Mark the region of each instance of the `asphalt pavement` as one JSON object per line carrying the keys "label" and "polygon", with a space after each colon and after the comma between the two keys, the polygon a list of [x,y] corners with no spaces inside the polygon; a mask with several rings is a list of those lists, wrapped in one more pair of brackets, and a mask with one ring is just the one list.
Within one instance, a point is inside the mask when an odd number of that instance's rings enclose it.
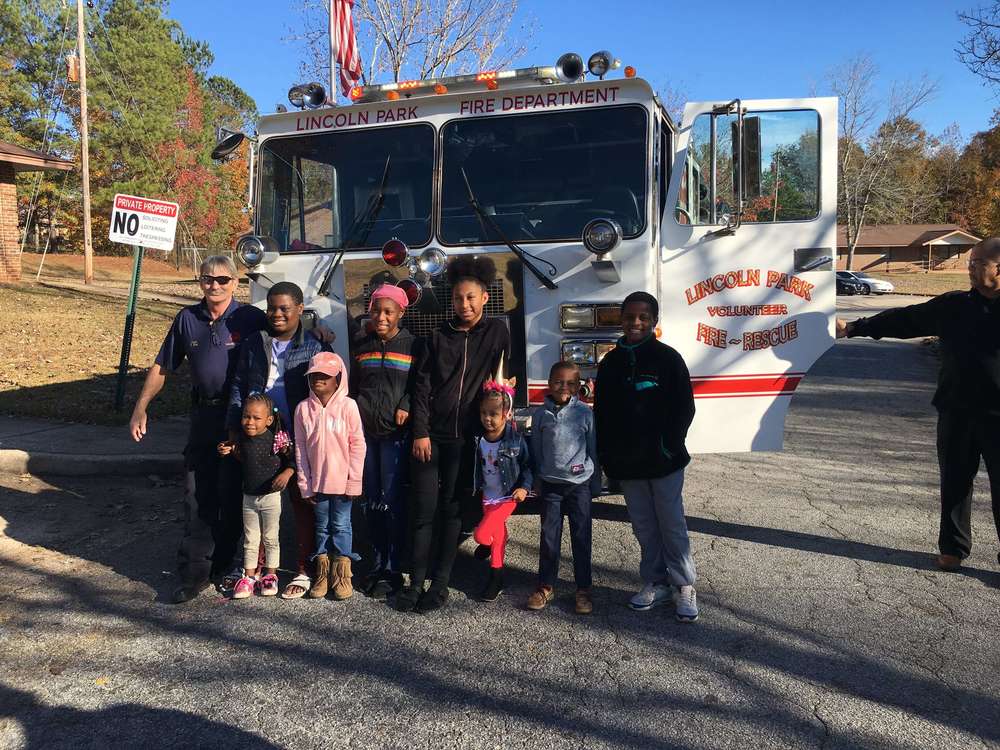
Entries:
{"label": "asphalt pavement", "polygon": [[[179,532],[179,481],[172,473],[62,477],[54,473],[0,473],[0,748],[79,748],[566,747],[994,748],[1000,746],[1000,576],[985,474],[976,479],[975,548],[962,573],[946,574],[933,569],[938,513],[932,394],[936,364],[932,348],[918,342],[839,341],[807,377],[792,400],[784,452],[697,456],[686,475],[686,507],[699,574],[700,622],[677,624],[669,606],[635,614],[624,605],[637,586],[638,551],[621,498],[607,498],[594,505],[595,614],[574,615],[567,534],[558,600],[540,614],[524,610],[537,568],[538,518],[528,511],[511,520],[506,593],[492,605],[473,600],[485,574],[466,543],[456,567],[450,607],[430,616],[404,615],[358,594],[349,601],[226,600],[211,591],[180,608],[165,603],[174,585],[173,554]],[[900,301],[896,297],[845,299],[845,317]]]}

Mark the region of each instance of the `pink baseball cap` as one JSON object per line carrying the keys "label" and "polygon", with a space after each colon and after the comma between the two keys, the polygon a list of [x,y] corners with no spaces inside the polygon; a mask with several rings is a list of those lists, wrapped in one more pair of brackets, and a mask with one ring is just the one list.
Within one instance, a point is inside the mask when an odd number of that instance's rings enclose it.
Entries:
{"label": "pink baseball cap", "polygon": [[306,374],[321,373],[334,377],[340,374],[344,368],[344,364],[340,356],[335,353],[329,352],[320,352],[313,356],[310,361]]}
{"label": "pink baseball cap", "polygon": [[405,310],[409,304],[409,300],[405,291],[396,285],[387,283],[384,283],[371,293],[369,308],[369,313],[371,313],[375,300],[381,298],[387,298],[396,302],[401,308]]}

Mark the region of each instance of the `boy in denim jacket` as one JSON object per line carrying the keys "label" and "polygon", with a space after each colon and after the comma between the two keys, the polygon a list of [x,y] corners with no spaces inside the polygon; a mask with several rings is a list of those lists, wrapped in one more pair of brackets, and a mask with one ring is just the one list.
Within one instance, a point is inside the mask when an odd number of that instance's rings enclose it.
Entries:
{"label": "boy in denim jacket", "polygon": [[542,610],[552,600],[559,566],[563,514],[569,517],[575,581],[577,587],[575,609],[578,614],[590,614],[593,608],[591,595],[592,575],[592,529],[591,508],[592,496],[601,492],[601,473],[598,465],[595,427],[592,410],[577,397],[581,384],[579,366],[568,362],[557,362],[550,370],[547,396],[543,405],[536,408],[532,416],[531,453],[535,463],[535,476],[541,487],[541,530],[539,556],[539,586],[527,601],[528,610]]}

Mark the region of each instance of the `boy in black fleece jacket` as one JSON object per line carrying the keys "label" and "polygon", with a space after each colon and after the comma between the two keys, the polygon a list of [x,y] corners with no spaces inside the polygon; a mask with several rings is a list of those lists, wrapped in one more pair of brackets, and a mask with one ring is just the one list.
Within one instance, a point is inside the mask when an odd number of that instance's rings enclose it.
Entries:
{"label": "boy in black fleece jacket", "polygon": [[402,558],[405,544],[406,510],[401,493],[408,468],[410,399],[418,354],[418,340],[400,324],[409,301],[405,292],[396,285],[385,283],[372,292],[369,309],[370,331],[354,346],[349,383],[350,396],[357,402],[365,434],[366,450],[363,481],[365,502],[363,508],[374,553],[371,568],[362,587],[367,595],[380,600],[402,587]]}
{"label": "boy in black fleece jacket", "polygon": [[599,460],[607,476],[621,481],[632,525],[641,549],[640,575],[645,585],[629,602],[634,610],[649,610],[673,595],[677,619],[687,623],[698,619],[698,610],[694,585],[696,576],[684,514],[682,494],[684,467],[691,461],[684,442],[694,414],[694,402],[688,370],[679,352],[655,339],[654,330],[659,316],[657,299],[642,291],[628,295],[622,305],[622,323],[624,335],[599,364],[595,396],[595,419]]}
{"label": "boy in black fleece jacket", "polygon": [[[429,612],[447,604],[448,584],[461,530],[460,491],[471,496],[470,475],[459,481],[460,470],[472,468],[471,438],[479,428],[479,403],[483,384],[494,374],[502,357],[509,357],[510,343],[509,331],[501,319],[484,317],[483,308],[489,298],[488,288],[495,275],[494,263],[487,257],[459,256],[449,262],[448,272],[455,315],[431,334],[422,353],[411,400],[413,444],[411,470],[412,502],[412,557],[411,584],[396,597],[397,610]],[[433,583],[425,593],[423,587],[431,563],[434,567]]]}

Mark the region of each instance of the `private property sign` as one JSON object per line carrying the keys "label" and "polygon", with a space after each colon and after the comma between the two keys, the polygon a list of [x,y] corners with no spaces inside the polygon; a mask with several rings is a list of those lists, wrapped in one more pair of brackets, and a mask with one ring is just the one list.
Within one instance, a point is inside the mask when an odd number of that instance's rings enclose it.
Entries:
{"label": "private property sign", "polygon": [[161,250],[169,252],[173,247],[179,208],[178,204],[122,194],[117,194],[114,200],[109,236],[109,241]]}

